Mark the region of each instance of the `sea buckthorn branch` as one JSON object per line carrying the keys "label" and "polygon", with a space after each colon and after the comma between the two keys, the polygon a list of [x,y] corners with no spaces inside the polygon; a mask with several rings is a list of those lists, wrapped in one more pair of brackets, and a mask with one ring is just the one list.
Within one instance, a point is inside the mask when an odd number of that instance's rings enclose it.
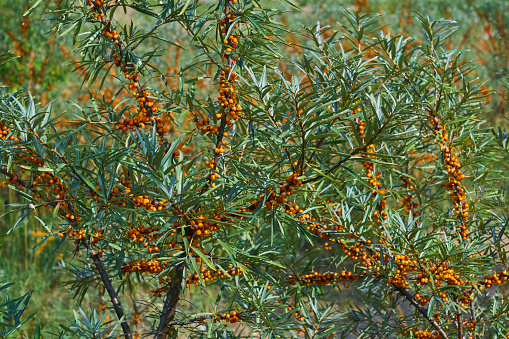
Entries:
{"label": "sea buckthorn branch", "polygon": [[[184,250],[179,259],[182,261],[176,265],[174,269],[174,275],[171,281],[171,285],[166,294],[166,298],[164,302],[162,311],[159,319],[159,323],[153,339],[166,339],[168,336],[172,326],[170,324],[174,317],[176,312],[176,308],[180,295],[182,289],[184,272],[185,265],[184,261],[187,255]],[[183,235],[192,239],[195,232],[190,227],[186,227]],[[186,213],[181,212],[188,221],[185,223],[189,223],[189,218]],[[174,213],[179,213],[179,209],[175,206]]]}
{"label": "sea buckthorn branch", "polygon": [[[460,169],[461,165],[454,154],[454,150],[447,134],[447,124],[441,124],[440,116],[436,108],[441,101],[443,92],[443,86],[440,86],[440,90],[435,107],[428,105],[426,109],[430,118],[430,122],[433,127],[433,132],[439,140],[438,145],[444,154],[445,168],[450,177],[449,181],[445,185],[447,190],[451,191],[451,195],[454,199],[454,207],[460,224],[458,226],[463,240],[469,237],[468,226],[465,221],[468,214],[468,202],[464,201],[466,198],[464,189],[461,185],[461,180],[465,178]],[[401,72],[402,76],[418,96],[422,96],[420,92],[409,79],[405,72]],[[398,64],[391,58],[389,58],[393,63],[394,67],[399,70]],[[466,101],[466,96],[462,96],[460,105]],[[436,56],[432,52],[434,61]]]}
{"label": "sea buckthorn branch", "polygon": [[450,194],[454,200],[453,202],[456,215],[456,219],[460,223],[457,227],[461,234],[462,240],[469,238],[468,226],[467,222],[469,204],[466,200],[466,192],[462,185],[462,180],[466,177],[461,171],[461,165],[454,153],[454,147],[452,146],[447,133],[447,125],[441,122],[438,113],[430,112],[430,121],[433,126],[433,132],[439,140],[438,144],[443,154],[445,165],[444,167],[448,174],[449,180],[445,185],[446,189],[451,192]]}
{"label": "sea buckthorn branch", "polygon": [[[174,213],[180,213],[186,220],[186,225],[184,233],[189,242],[189,249],[188,253],[183,252],[178,259],[183,261],[174,268],[174,278],[160,279],[160,283],[171,280],[171,286],[168,288],[165,287],[153,290],[154,295],[159,295],[163,292],[167,292],[167,294],[162,313],[160,318],[160,322],[156,336],[161,337],[166,337],[171,326],[170,322],[174,317],[183,282],[183,277],[184,261],[187,255],[195,256],[193,248],[201,245],[194,239],[195,236],[199,238],[210,234],[208,226],[202,225],[209,222],[205,221],[203,215],[197,217],[198,222],[191,218],[185,213],[181,211],[175,206]],[[236,274],[241,275],[242,271],[239,266],[236,268],[230,265],[224,274],[220,269],[213,271],[203,268],[199,269],[199,273],[205,281],[218,279],[212,275],[226,279],[226,274],[231,276]],[[200,279],[197,273],[186,278],[186,288],[192,284],[199,285]],[[162,267],[156,265],[151,273],[157,273],[162,271]],[[124,267],[123,270],[133,271],[131,267]],[[196,260],[201,262],[201,259],[197,258]],[[210,230],[215,231],[212,227]]]}
{"label": "sea buckthorn branch", "polygon": [[174,270],[174,277],[171,282],[170,288],[167,293],[166,298],[164,302],[162,311],[159,320],[159,324],[156,331],[154,335],[154,339],[164,339],[168,337],[171,328],[170,324],[175,315],[176,310],[176,306],[179,299],[183,281],[184,267],[184,263],[183,261],[177,265]]}
{"label": "sea buckthorn branch", "polygon": [[[389,115],[382,125],[371,137],[368,141],[363,143],[363,145],[359,146],[353,150],[346,156],[330,168],[324,171],[325,174],[328,174],[339,168],[353,157],[358,154],[362,152],[366,152],[369,146],[373,144],[389,124],[392,119],[397,114],[393,113],[394,114]],[[303,181],[303,184],[311,183],[324,177],[322,174],[319,174]]]}
{"label": "sea buckthorn branch", "polygon": [[444,339],[448,339],[449,337],[448,336],[441,325],[437,322],[437,320],[432,317],[428,317],[428,311],[417,301],[415,299],[410,293],[407,289],[394,285],[395,289],[409,301],[425,319],[429,321],[431,325],[435,328],[442,337]]}
{"label": "sea buckthorn branch", "polygon": [[[89,250],[90,256],[110,297],[112,303],[119,320],[122,321],[121,326],[126,339],[132,339],[130,328],[123,316],[124,317],[122,306],[100,259],[102,256],[102,250],[97,250],[91,247],[89,240],[85,237],[80,236],[76,242],[76,244],[81,243]],[[60,154],[56,149],[49,146],[39,135],[34,129],[30,122],[26,122],[27,129],[33,137],[37,140],[40,145],[58,157],[75,176],[76,179],[81,180],[82,176],[78,172],[74,166],[69,162],[67,158]],[[13,173],[9,172],[5,169],[0,169],[0,172],[4,174],[19,183],[24,187],[33,191],[38,197],[40,194],[33,183],[29,183],[20,179]],[[74,215],[69,214],[70,210],[61,209],[58,213],[72,223],[73,222],[79,221],[79,218],[75,218]],[[46,204],[54,208],[55,208],[60,204],[55,201],[47,201]],[[93,238],[92,243],[95,243],[97,238]],[[63,233],[59,233],[60,237],[62,237]]]}
{"label": "sea buckthorn branch", "polygon": [[3,167],[5,168],[0,168],[0,173],[1,173],[10,178],[13,182],[17,182],[18,183],[23,187],[31,190],[35,193],[39,193],[39,191],[30,183],[20,178],[13,170],[7,171],[7,167]]}
{"label": "sea buckthorn branch", "polygon": [[[112,28],[113,24],[110,19],[106,19],[106,13],[111,7],[105,6],[102,8],[106,0],[87,0],[89,6],[93,6],[91,11],[98,14],[93,14],[100,22],[104,29],[103,34],[106,38],[111,39],[113,43],[118,49],[120,56],[119,58],[114,52],[112,57],[114,62],[117,67],[123,66],[124,77],[132,82],[128,86],[129,90],[135,91],[133,95],[138,102],[140,113],[134,118],[121,119],[115,125],[115,129],[119,129],[125,131],[129,129],[133,130],[136,127],[144,128],[146,124],[151,122],[157,125],[157,132],[160,138],[160,145],[164,142],[163,137],[166,131],[164,130],[162,121],[159,117],[155,118],[151,117],[159,111],[150,93],[139,82],[140,78],[134,70],[134,65],[130,65],[128,61],[123,57],[128,55],[125,45],[117,32]],[[134,48],[129,48],[129,52],[132,52]]]}
{"label": "sea buckthorn branch", "polygon": [[[89,251],[92,260],[109,295],[118,318],[118,319],[122,321],[121,325],[126,339],[131,339],[131,332],[125,319],[123,319],[124,314],[123,311],[122,306],[114,289],[103,265],[100,259],[102,256],[102,250],[98,251],[91,247],[87,238],[82,238],[80,241]],[[34,193],[39,194],[39,191],[32,185],[20,179],[15,180],[24,186],[24,187],[33,191]],[[64,210],[60,210],[59,213],[65,218],[72,222],[75,220],[69,218],[69,214]],[[0,172],[14,180],[15,175],[0,168]],[[49,201],[45,204],[55,208],[58,205],[56,201]],[[62,237],[63,233],[58,234]]]}
{"label": "sea buckthorn branch", "polygon": [[247,318],[247,314],[250,314],[253,310],[251,309],[247,311],[233,311],[216,313],[214,312],[210,315],[202,316],[187,320],[183,321],[169,323],[168,326],[183,326],[193,324],[203,324],[207,323],[207,319],[213,319],[214,321],[221,320],[224,322],[234,323],[238,322]]}
{"label": "sea buckthorn branch", "polygon": [[[430,122],[433,127],[433,132],[436,136],[435,139],[439,139],[438,145],[444,156],[445,168],[449,177],[449,181],[445,184],[447,191],[451,191],[451,195],[454,199],[454,208],[457,216],[456,219],[460,223],[457,227],[460,232],[462,240],[469,238],[468,226],[465,221],[468,215],[468,202],[466,202],[465,190],[461,185],[461,181],[465,176],[461,173],[459,161],[454,154],[454,150],[448,137],[446,124],[442,123],[438,111],[442,98],[443,90],[443,86],[440,86],[440,91],[437,90],[437,83],[435,80],[435,98],[436,102],[435,107],[429,106],[425,109],[429,112]],[[458,331],[461,333],[460,338],[462,338],[463,327],[462,314],[462,310],[459,302],[456,311],[456,319]],[[416,94],[420,96],[420,91],[416,88],[404,72],[401,73],[404,79],[409,83]],[[413,205],[409,199],[405,199],[405,204],[407,209]],[[466,100],[463,96],[460,105]],[[458,285],[465,283],[460,279]],[[395,62],[391,59],[394,63],[394,67],[398,67]],[[432,56],[435,61],[435,55]],[[465,304],[462,301],[461,305]]]}
{"label": "sea buckthorn branch", "polygon": [[[463,324],[461,307],[457,307],[456,310],[456,318],[457,322],[458,334],[459,338],[463,338],[463,328],[464,324]],[[459,295],[456,300],[456,302],[459,306],[461,302]]]}
{"label": "sea buckthorn branch", "polygon": [[[404,273],[399,273],[395,277],[389,278],[388,282],[393,285],[396,289],[398,291],[414,305],[420,313],[425,315],[427,320],[438,330],[442,338],[447,338],[443,329],[436,319],[429,319],[427,316],[427,311],[423,307],[430,299],[430,297],[421,297],[418,292],[415,297],[417,301],[413,298],[407,290],[408,284],[407,278],[404,278]],[[300,282],[306,284],[313,283],[326,284],[334,281],[335,275],[330,274],[323,277],[315,272],[316,279],[313,275],[307,275]],[[347,248],[343,238],[339,243],[340,243],[345,254],[350,256],[351,260],[359,260],[357,256],[351,254],[359,254],[359,243],[354,247]],[[398,271],[403,272],[409,269],[412,270],[416,269],[409,266],[404,262],[409,260],[406,256],[400,255],[396,255],[394,262],[398,265]],[[364,263],[363,266],[370,269],[374,261],[370,260]],[[299,277],[292,277],[287,278],[292,285],[295,281],[299,280]],[[375,251],[372,255],[373,259],[379,258],[379,254]],[[375,274],[380,277],[380,272],[375,271]],[[332,233],[328,233],[327,235],[329,238]],[[360,278],[358,275],[352,278]],[[362,257],[363,258],[367,259],[364,254]],[[368,272],[364,271],[364,275]],[[353,281],[351,277],[349,281]],[[343,271],[343,276],[345,275]]]}
{"label": "sea buckthorn branch", "polygon": [[107,291],[118,319],[121,321],[121,326],[124,333],[124,337],[127,339],[132,339],[132,333],[125,317],[122,305],[114,288],[103,264],[100,258],[100,252],[98,251],[90,245],[89,241],[85,238],[80,241],[89,252],[93,262],[98,272],[106,290]]}
{"label": "sea buckthorn branch", "polygon": [[211,173],[211,177],[215,171],[216,173],[220,156],[222,147],[227,145],[222,141],[225,136],[225,127],[231,125],[229,117],[233,120],[238,119],[241,113],[242,109],[238,102],[234,87],[236,80],[236,73],[232,70],[238,58],[233,56],[233,53],[238,44],[238,38],[230,33],[234,31],[230,28],[235,17],[231,10],[229,2],[236,4],[238,0],[225,0],[223,14],[226,16],[220,21],[222,34],[230,34],[232,35],[225,36],[225,51],[222,60],[227,64],[221,68],[220,75],[219,104],[221,113],[217,114],[220,118],[219,128],[216,137],[217,138],[214,153],[214,169]]}

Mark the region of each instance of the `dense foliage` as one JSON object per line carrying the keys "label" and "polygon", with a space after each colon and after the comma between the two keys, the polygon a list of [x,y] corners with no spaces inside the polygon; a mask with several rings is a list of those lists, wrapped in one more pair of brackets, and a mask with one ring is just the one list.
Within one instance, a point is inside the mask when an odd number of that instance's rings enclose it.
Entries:
{"label": "dense foliage", "polygon": [[[72,59],[85,84],[96,86],[87,99],[67,104],[68,115],[23,90],[4,95],[0,102],[0,173],[6,178],[4,185],[21,198],[8,211],[20,213],[8,232],[16,232],[27,219],[46,229],[39,246],[52,240],[72,276],[68,283],[79,301],[100,294],[102,299],[88,313],[80,309],[72,322],[44,327],[43,335],[88,338],[110,337],[275,338],[299,337],[312,338],[503,338],[509,335],[508,301],[500,286],[507,280],[505,170],[508,134],[502,129],[492,129],[485,121],[489,109],[506,107],[475,77],[475,66],[449,44],[456,29],[456,22],[415,14],[422,40],[394,33],[382,27],[379,15],[345,9],[337,10],[338,25],[318,24],[295,31],[281,20],[280,9],[297,10],[292,3],[225,0],[220,2],[65,0],[44,10],[54,24],[54,32],[71,35],[74,48]],[[22,315],[31,294],[8,300],[1,311],[0,334],[10,337],[26,323]],[[181,65],[163,68],[167,52]],[[11,55],[4,55],[5,67],[14,62]],[[42,335],[40,321],[35,328],[35,337]],[[137,288],[151,286],[148,295]],[[144,26],[131,22],[143,17]]]}

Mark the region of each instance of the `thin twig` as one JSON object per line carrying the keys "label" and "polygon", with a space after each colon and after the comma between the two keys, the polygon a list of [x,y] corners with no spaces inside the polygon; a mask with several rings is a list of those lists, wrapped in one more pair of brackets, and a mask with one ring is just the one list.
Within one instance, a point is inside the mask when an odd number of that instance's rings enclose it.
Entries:
{"label": "thin twig", "polygon": [[147,38],[159,27],[166,23],[166,21],[162,21],[160,24],[156,25],[147,33],[129,50],[133,51]]}
{"label": "thin twig", "polygon": [[[28,339],[20,329],[19,328],[15,330],[21,335],[23,339]],[[2,318],[2,320],[7,322],[10,326],[15,326],[11,323],[13,322],[8,318]]]}
{"label": "thin twig", "polygon": [[404,288],[399,287],[395,286],[395,289],[407,299],[417,310],[417,311],[423,315],[425,319],[429,321],[431,325],[435,328],[442,337],[444,339],[449,339],[449,338],[440,324],[433,318],[428,317],[428,310],[421,306],[410,293],[409,291]]}
{"label": "thin twig", "polygon": [[[370,140],[362,145],[362,146],[355,149],[347,156],[341,160],[337,162],[334,166],[324,172],[327,174],[332,172],[338,168],[344,163],[349,160],[355,155],[359,153],[367,150],[368,146],[374,143],[380,134],[385,128],[393,116],[390,116],[379,129],[370,139]],[[307,180],[303,181],[303,184],[311,183],[321,178],[323,176],[320,174]]]}

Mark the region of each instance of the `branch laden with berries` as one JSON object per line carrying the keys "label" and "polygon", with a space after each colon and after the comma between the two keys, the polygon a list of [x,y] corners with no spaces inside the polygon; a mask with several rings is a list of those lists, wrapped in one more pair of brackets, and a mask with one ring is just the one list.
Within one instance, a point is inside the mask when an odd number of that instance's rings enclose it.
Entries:
{"label": "branch laden with berries", "polygon": [[[288,43],[282,39],[284,28],[273,19],[280,13],[265,3],[231,0],[217,2],[87,1],[67,0],[58,11],[59,29],[73,32],[85,80],[111,76],[131,96],[118,103],[94,97],[90,107],[73,106],[69,108],[77,128],[67,129],[50,105],[40,106],[23,91],[1,100],[1,172],[7,186],[27,201],[16,208],[22,213],[13,230],[34,211],[48,211],[44,224],[49,236],[73,247],[66,259],[84,266],[71,285],[80,293],[92,293],[90,286],[101,292],[100,313],[111,307],[118,319],[107,329],[127,338],[211,337],[310,338],[361,337],[394,338],[501,338],[509,334],[506,301],[497,288],[506,281],[506,209],[499,173],[491,167],[496,142],[481,118],[487,93],[471,74],[472,69],[457,52],[440,48],[454,30],[453,22],[417,16],[426,42],[380,33],[377,17],[344,10],[337,28],[315,26],[301,31],[300,43],[290,47],[300,58],[286,61],[281,54]],[[178,47],[193,55],[176,75],[159,71],[163,54],[175,45],[166,38],[173,32],[182,41]],[[135,19],[153,23],[146,31],[134,23],[126,25],[121,9]],[[199,294],[211,302],[194,304],[187,300]],[[126,292],[135,283],[141,288],[134,297]],[[198,78],[207,80],[210,86],[195,87]],[[114,78],[110,69],[117,69],[124,77]]]}

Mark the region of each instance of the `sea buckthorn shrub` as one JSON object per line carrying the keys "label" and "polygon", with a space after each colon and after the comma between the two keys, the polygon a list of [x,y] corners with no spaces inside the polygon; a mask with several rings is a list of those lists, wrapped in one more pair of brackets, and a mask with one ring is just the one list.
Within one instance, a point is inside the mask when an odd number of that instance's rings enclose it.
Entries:
{"label": "sea buckthorn shrub", "polygon": [[[456,52],[443,47],[455,30],[454,22],[415,15],[422,31],[422,42],[381,31],[377,16],[344,10],[341,14],[342,30],[321,26],[307,27],[299,32],[305,43],[291,45],[298,57],[285,60],[279,52],[289,44],[270,2],[227,0],[215,3],[184,1],[153,2],[149,1],[66,0],[54,14],[58,29],[73,33],[85,77],[110,76],[110,68],[118,69],[117,85],[127,91],[124,108],[70,105],[75,128],[65,128],[58,112],[50,105],[39,105],[26,91],[4,97],[0,103],[0,170],[6,187],[17,192],[25,201],[12,207],[22,214],[13,231],[36,210],[48,210],[48,219],[37,218],[51,237],[74,248],[62,257],[82,269],[73,269],[72,288],[81,296],[96,288],[101,296],[96,310],[50,333],[94,338],[106,336],[169,338],[291,338],[502,338],[508,335],[507,300],[501,289],[508,278],[505,247],[507,240],[503,174],[495,167],[500,147],[483,118],[488,93],[471,73],[475,69]],[[169,50],[172,38],[158,35],[159,27],[178,24],[189,37],[179,44],[196,54],[185,66],[203,74],[211,81],[209,91],[198,92],[181,73],[179,87],[160,92],[149,86],[156,78],[165,83],[174,75],[160,71],[151,56]],[[116,20],[116,11],[123,10],[153,19],[153,28],[145,32]],[[125,285],[150,284],[150,296],[128,300],[121,292]],[[212,300],[208,305],[188,305],[188,295],[199,294]],[[160,46],[140,55],[136,48],[157,38]],[[195,139],[201,140],[191,151],[182,147]]]}

